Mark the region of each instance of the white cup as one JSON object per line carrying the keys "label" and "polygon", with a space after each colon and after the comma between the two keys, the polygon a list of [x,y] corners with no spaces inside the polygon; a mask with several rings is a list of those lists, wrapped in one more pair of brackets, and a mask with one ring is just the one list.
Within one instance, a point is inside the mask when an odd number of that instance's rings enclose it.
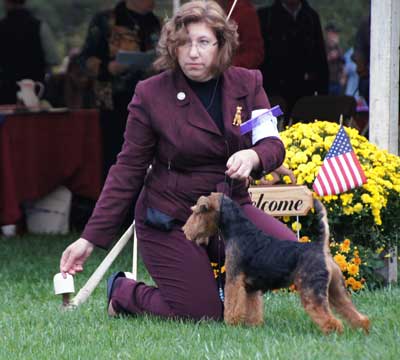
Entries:
{"label": "white cup", "polygon": [[16,232],[17,228],[15,224],[8,224],[10,225],[5,225],[1,226],[1,233],[6,237],[11,237],[16,235]]}
{"label": "white cup", "polygon": [[55,275],[53,280],[54,284],[54,290],[56,295],[61,294],[69,293],[73,293],[75,292],[74,285],[74,281],[73,276],[67,273],[67,277],[65,278],[63,277],[61,273],[59,273]]}

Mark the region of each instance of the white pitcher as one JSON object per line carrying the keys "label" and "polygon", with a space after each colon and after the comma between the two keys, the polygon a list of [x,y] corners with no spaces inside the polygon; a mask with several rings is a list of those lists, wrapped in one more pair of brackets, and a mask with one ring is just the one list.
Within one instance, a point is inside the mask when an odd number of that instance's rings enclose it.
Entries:
{"label": "white pitcher", "polygon": [[17,98],[20,99],[27,108],[39,108],[40,103],[40,99],[43,94],[44,90],[44,86],[41,82],[37,81],[36,82],[30,79],[24,79],[17,82],[17,84],[20,88],[20,91],[17,92]]}

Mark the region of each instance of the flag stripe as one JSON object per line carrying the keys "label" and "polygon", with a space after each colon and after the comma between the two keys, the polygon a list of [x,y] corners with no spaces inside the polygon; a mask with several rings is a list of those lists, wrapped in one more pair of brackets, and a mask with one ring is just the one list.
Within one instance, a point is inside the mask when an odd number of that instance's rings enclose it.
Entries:
{"label": "flag stripe", "polygon": [[332,190],[332,193],[338,193],[340,192],[340,188],[339,190],[337,179],[332,169],[331,164],[331,159],[329,159],[327,160],[325,168],[327,179]]}
{"label": "flag stripe", "polygon": [[360,175],[362,184],[366,183],[367,179],[363,170],[360,163],[359,162],[357,157],[354,151],[353,153],[352,151],[351,155],[355,164],[356,167],[359,175]]}
{"label": "flag stripe", "polygon": [[321,181],[325,192],[329,195],[331,194],[333,189],[332,188],[326,176],[325,169],[326,168],[322,168],[322,171],[320,171],[320,179]]}
{"label": "flag stripe", "polygon": [[330,159],[330,161],[334,170],[337,181],[338,179],[339,192],[344,192],[348,190],[347,184],[342,172],[338,164],[338,158],[333,157],[333,158]]}
{"label": "flag stripe", "polygon": [[316,192],[321,196],[325,195],[323,194],[328,192],[328,190],[325,186],[323,182],[322,176],[321,175],[321,171],[320,173],[317,177],[315,181],[315,185],[318,191]]}
{"label": "flag stripe", "polygon": [[344,173],[350,184],[350,189],[354,188],[356,185],[356,183],[353,175],[352,174],[351,166],[349,166],[349,164],[346,160],[346,159],[345,155],[341,155],[338,157],[343,169]]}
{"label": "flag stripe", "polygon": [[319,196],[323,196],[324,193],[321,186],[319,181],[319,177],[318,176],[313,185],[314,192],[315,191]]}
{"label": "flag stripe", "polygon": [[349,167],[349,169],[351,173],[351,175],[357,187],[358,186],[362,185],[361,177],[360,176],[357,170],[358,170],[351,155],[352,154],[345,154],[345,156],[344,158]]}
{"label": "flag stripe", "polygon": [[346,175],[344,167],[341,161],[340,156],[336,158],[332,158],[332,161],[335,163],[336,167],[335,167],[338,174],[340,174],[341,180],[343,185],[344,191],[346,191],[352,188],[351,183]]}

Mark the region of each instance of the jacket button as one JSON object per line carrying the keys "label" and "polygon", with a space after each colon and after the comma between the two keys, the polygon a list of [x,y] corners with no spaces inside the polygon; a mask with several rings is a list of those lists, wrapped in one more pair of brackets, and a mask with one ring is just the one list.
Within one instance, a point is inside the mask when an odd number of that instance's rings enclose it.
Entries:
{"label": "jacket button", "polygon": [[179,92],[177,95],[177,99],[181,101],[182,101],[186,98],[186,94],[183,92]]}

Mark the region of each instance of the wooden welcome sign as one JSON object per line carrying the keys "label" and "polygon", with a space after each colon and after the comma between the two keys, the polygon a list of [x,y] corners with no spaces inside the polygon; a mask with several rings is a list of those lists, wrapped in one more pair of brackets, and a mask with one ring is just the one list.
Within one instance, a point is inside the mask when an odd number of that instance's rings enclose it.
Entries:
{"label": "wooden welcome sign", "polygon": [[305,185],[273,185],[269,186],[250,186],[249,192],[254,206],[273,216],[299,216],[306,215],[313,206],[312,192]]}

